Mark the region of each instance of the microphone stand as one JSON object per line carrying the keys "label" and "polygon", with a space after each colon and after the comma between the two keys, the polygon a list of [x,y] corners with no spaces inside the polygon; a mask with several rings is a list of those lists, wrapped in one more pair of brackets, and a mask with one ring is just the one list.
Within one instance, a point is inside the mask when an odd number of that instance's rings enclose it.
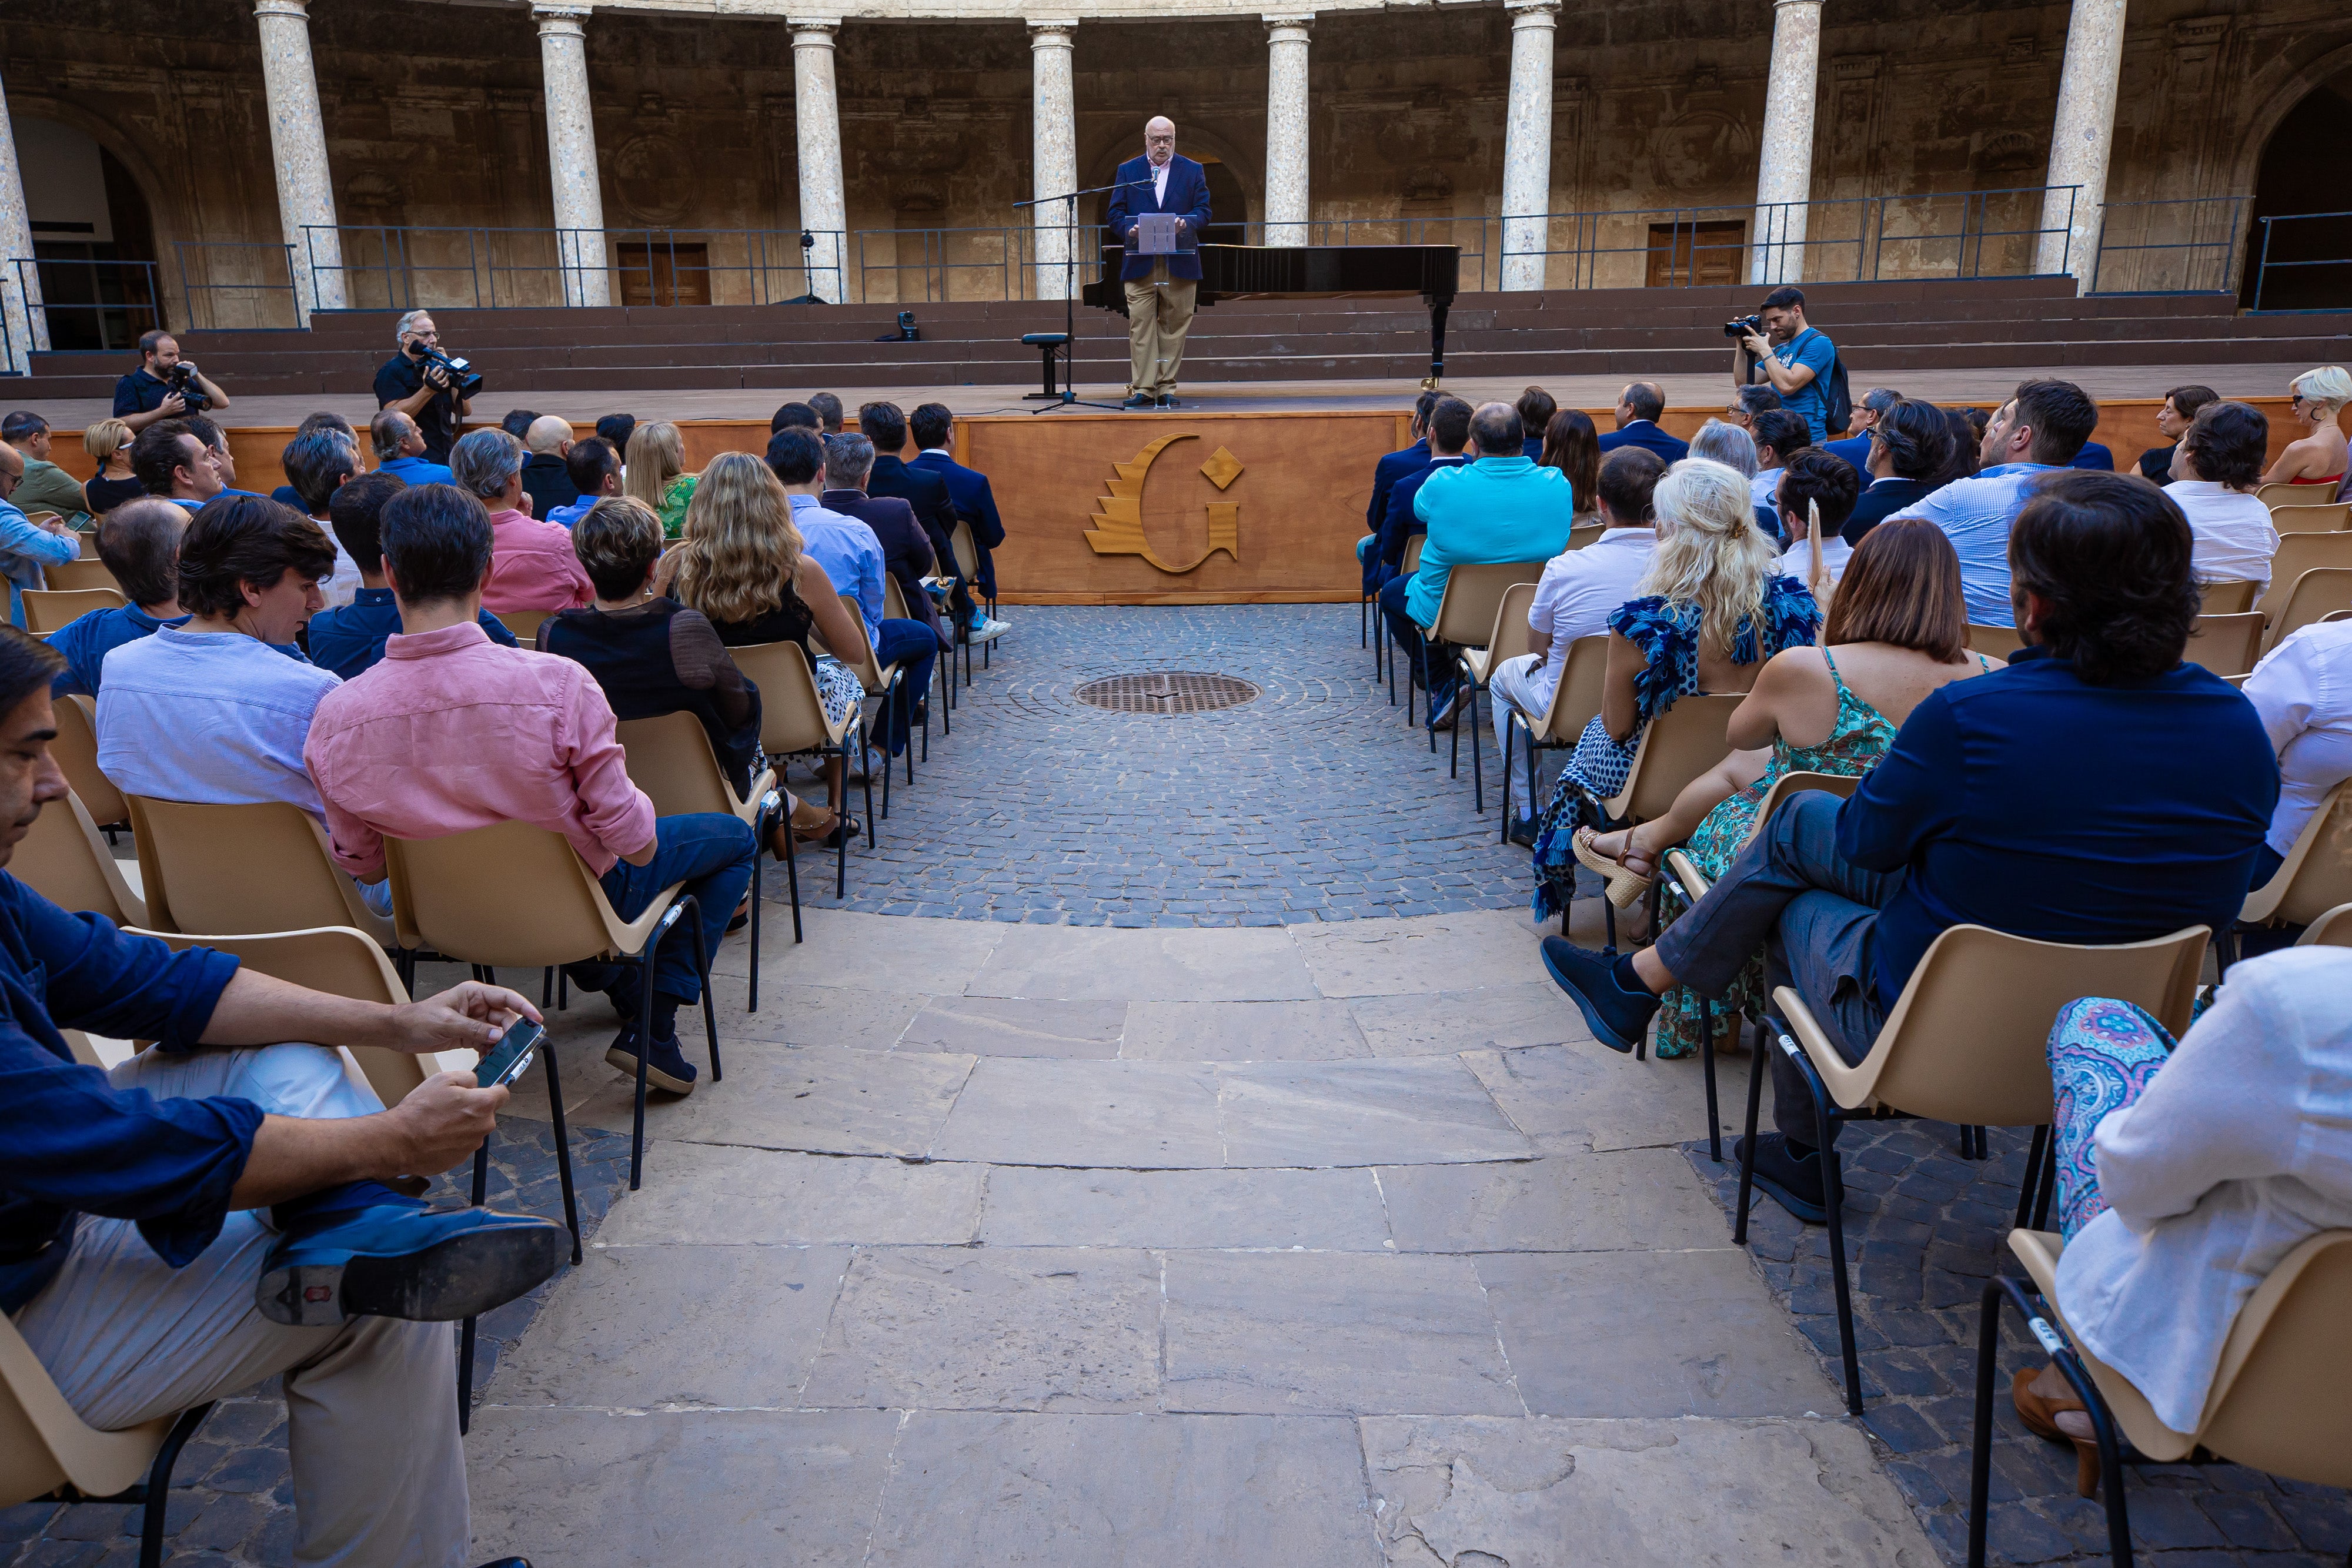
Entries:
{"label": "microphone stand", "polygon": [[[1034,208],[1054,202],[1067,202],[1066,211],[1065,274],[1066,330],[1063,350],[1063,388],[1058,400],[1031,413],[1037,414],[1074,406],[1087,406],[1123,412],[1123,405],[1079,400],[1075,392],[1075,200],[1077,196],[1150,185],[1150,180],[1137,180],[1083,189],[1047,197],[1015,202],[1014,209]],[[1034,399],[1046,394],[1026,394]]]}

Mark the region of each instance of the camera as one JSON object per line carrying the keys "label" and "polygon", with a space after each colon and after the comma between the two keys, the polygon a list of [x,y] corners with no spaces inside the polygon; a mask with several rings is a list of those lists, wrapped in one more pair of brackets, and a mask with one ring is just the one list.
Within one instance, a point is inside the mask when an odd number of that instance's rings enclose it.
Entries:
{"label": "camera", "polygon": [[485,381],[480,373],[473,371],[467,360],[450,356],[436,349],[426,349],[417,357],[422,366],[438,366],[448,371],[451,392],[461,401],[469,401],[478,392]]}
{"label": "camera", "polygon": [[1752,334],[1760,336],[1764,331],[1764,324],[1760,316],[1752,314],[1733,319],[1723,326],[1723,332],[1727,339],[1738,340]]}
{"label": "camera", "polygon": [[166,382],[168,392],[181,398],[187,412],[200,412],[211,405],[211,400],[196,381],[196,367],[193,361],[182,361],[173,365],[167,373]]}
{"label": "camera", "polygon": [[919,329],[916,323],[915,313],[910,310],[903,310],[898,313],[896,331],[884,334],[877,338],[875,341],[918,341],[920,338]]}

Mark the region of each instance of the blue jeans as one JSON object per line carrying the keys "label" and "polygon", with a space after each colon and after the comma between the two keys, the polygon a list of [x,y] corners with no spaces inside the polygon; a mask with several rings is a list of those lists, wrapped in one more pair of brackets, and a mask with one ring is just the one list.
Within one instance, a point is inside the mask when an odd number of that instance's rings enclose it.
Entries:
{"label": "blue jeans", "polygon": [[[605,896],[624,921],[642,915],[663,890],[678,882],[698,902],[705,951],[714,960],[726,926],[751,883],[756,844],[751,827],[730,813],[696,813],[658,818],[655,857],[642,868],[620,860],[600,880]],[[660,943],[655,967],[655,992],[685,1005],[698,1001],[701,993],[691,934],[682,918]],[[575,985],[605,992],[634,1020],[641,1000],[635,967],[591,962],[566,968]]]}
{"label": "blue jeans", "polygon": [[1426,685],[1433,712],[1451,700],[1454,683],[1454,646],[1429,638],[1406,607],[1412,576],[1398,576],[1382,584],[1378,595],[1384,620],[1403,666],[1417,685],[1421,684],[1421,662],[1425,650],[1428,669]]}
{"label": "blue jeans", "polygon": [[889,705],[886,716],[887,752],[894,757],[905,752],[914,704],[922,699],[929,690],[939,649],[937,638],[925,622],[910,619],[886,619],[878,624],[876,655],[878,665],[903,662],[902,679],[906,685],[900,698]]}

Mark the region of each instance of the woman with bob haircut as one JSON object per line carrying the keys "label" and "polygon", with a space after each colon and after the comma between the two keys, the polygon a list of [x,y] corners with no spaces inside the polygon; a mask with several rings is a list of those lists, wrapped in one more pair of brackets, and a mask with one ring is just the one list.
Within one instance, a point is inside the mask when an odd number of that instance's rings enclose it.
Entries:
{"label": "woman with bob haircut", "polygon": [[2291,402],[2287,417],[2291,425],[2302,428],[2298,438],[2288,444],[2263,477],[2263,483],[2306,485],[2315,488],[2315,502],[2330,501],[2347,472],[2347,439],[2339,423],[2342,408],[2352,400],[2352,373],[2340,366],[2325,366],[2302,373],[2290,382]]}
{"label": "woman with bob haircut", "polygon": [[97,474],[84,485],[85,507],[95,518],[122,504],[148,493],[133,474],[130,455],[132,434],[127,423],[115,418],[92,422],[82,434],[85,450],[97,465]]}
{"label": "woman with bob haircut", "polygon": [[666,538],[676,539],[681,536],[687,508],[697,487],[699,476],[685,471],[683,435],[674,422],[659,421],[636,425],[629,438],[625,456],[624,494],[645,503],[660,517]]}
{"label": "woman with bob haircut", "polygon": [[1551,414],[1542,433],[1539,465],[1559,469],[1570,484],[1573,498],[1573,527],[1598,523],[1597,486],[1601,459],[1598,433],[1591,418],[1580,410],[1564,408]]}
{"label": "woman with bob haircut", "polygon": [[[1626,831],[1588,835],[1583,846],[1606,867],[1611,898],[1623,906],[1645,891],[1665,850],[1686,841],[1691,859],[1709,879],[1718,878],[1748,839],[1763,800],[1782,776],[1796,771],[1859,778],[1878,763],[1914,707],[1936,688],[2000,666],[1966,649],[1966,616],[1957,555],[1943,531],[1922,518],[1895,518],[1874,527],[1851,556],[1827,618],[1822,645],[1789,648],[1768,662],[1727,727],[1734,750],[1723,764],[1687,785],[1664,817]],[[1678,986],[1667,992],[1655,1048],[1661,1057],[1679,1057],[1697,1049],[1700,998]],[[1760,953],[1727,994],[1711,1004],[1715,1039],[1731,1038],[1727,1025],[1742,1012],[1760,1012],[1764,999]]]}
{"label": "woman with bob haircut", "polygon": [[2216,401],[2202,403],[2171,457],[2173,478],[2164,490],[2185,515],[2194,536],[2194,568],[2200,581],[2253,581],[2258,594],[2268,587],[2279,542],[2269,507],[2256,497],[2269,439],[2269,421],[2260,411],[2240,402]]}

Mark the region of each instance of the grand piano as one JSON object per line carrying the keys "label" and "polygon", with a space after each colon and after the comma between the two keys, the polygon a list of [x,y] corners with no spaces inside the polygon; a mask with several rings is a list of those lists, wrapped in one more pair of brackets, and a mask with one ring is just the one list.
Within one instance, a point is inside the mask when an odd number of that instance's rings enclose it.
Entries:
{"label": "grand piano", "polygon": [[[1197,247],[1203,272],[1195,307],[1213,306],[1221,298],[1343,296],[1417,293],[1429,308],[1431,319],[1431,371],[1427,385],[1435,385],[1443,375],[1444,329],[1449,309],[1458,289],[1459,247],[1452,245],[1381,245],[1258,246],[1203,243]],[[1101,277],[1081,287],[1082,302],[1126,315],[1125,288],[1118,277],[1124,248],[1105,245]]]}

